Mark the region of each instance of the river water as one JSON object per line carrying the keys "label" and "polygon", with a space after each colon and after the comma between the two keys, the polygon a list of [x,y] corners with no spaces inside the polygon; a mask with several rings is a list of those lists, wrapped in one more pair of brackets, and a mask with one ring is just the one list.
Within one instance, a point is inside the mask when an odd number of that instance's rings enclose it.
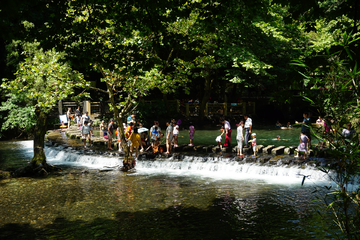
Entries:
{"label": "river water", "polygon": [[[312,192],[317,188],[319,196],[325,193],[324,186],[328,184],[324,174],[310,166],[304,168],[276,165],[278,166],[239,163],[230,158],[198,156],[185,156],[180,160],[169,159],[139,160],[135,172],[125,173],[118,171],[99,171],[120,165],[122,160],[117,157],[108,155],[85,154],[61,147],[46,147],[46,153],[49,163],[61,166],[63,170],[59,173],[45,178],[24,178],[0,180],[0,239],[311,239],[333,239],[334,233],[318,212],[325,213],[322,204],[310,201],[318,196]],[[2,142],[0,146],[0,169],[22,164],[32,157],[32,141],[20,141],[16,142]],[[308,177],[303,186],[301,185],[304,175]]]}

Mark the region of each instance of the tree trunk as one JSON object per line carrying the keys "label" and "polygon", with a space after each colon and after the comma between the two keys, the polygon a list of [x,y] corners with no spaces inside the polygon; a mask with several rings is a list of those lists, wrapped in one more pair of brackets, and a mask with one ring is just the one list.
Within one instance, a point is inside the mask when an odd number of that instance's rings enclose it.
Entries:
{"label": "tree trunk", "polygon": [[33,145],[34,155],[31,162],[31,163],[34,167],[40,165],[38,164],[46,165],[46,158],[44,150],[45,132],[46,134],[47,124],[47,114],[39,110],[36,110],[37,117],[37,121],[34,132],[34,147]]}
{"label": "tree trunk", "polygon": [[[110,101],[113,108],[116,120],[118,125],[120,138],[122,147],[125,154],[123,163],[123,167],[120,169],[123,171],[127,171],[133,168],[134,168],[136,163],[134,158],[131,155],[129,147],[125,138],[125,136],[123,126],[122,116],[120,116],[119,111],[117,107],[115,102],[114,93],[111,85],[107,84],[107,87]],[[124,108],[126,108],[130,109],[130,107],[128,106],[124,106]],[[131,102],[126,103],[131,105]]]}
{"label": "tree trunk", "polygon": [[211,91],[212,87],[213,79],[211,79],[211,76],[209,72],[208,75],[205,79],[204,88],[204,93],[202,99],[200,103],[200,110],[199,115],[200,119],[198,120],[202,121],[204,119],[205,115],[205,111],[206,105],[208,101],[210,96],[211,96]]}

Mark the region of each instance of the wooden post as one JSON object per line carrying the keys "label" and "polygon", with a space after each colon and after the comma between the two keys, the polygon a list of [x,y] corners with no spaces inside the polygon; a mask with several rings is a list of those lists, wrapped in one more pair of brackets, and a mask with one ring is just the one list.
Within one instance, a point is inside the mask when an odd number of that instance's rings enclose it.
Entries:
{"label": "wooden post", "polygon": [[83,105],[84,103],[83,112],[88,112],[89,117],[91,114],[91,102],[89,101],[85,101],[84,100]]}
{"label": "wooden post", "polygon": [[178,114],[180,111],[180,100],[175,100],[176,104],[176,110]]}
{"label": "wooden post", "polygon": [[62,100],[59,100],[58,103],[58,107],[59,115],[62,115],[63,114],[62,105]]}
{"label": "wooden post", "polygon": [[205,116],[208,116],[208,103],[207,101],[205,108]]}

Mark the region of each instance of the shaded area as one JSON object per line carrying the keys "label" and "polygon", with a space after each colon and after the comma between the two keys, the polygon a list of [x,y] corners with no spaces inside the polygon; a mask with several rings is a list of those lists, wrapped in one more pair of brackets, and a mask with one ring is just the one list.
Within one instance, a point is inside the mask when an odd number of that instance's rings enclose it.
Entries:
{"label": "shaded area", "polygon": [[322,227],[316,230],[316,226],[312,226],[312,220],[320,221],[307,213],[296,211],[292,206],[271,201],[265,201],[266,196],[258,201],[252,200],[237,200],[232,197],[216,198],[213,203],[206,211],[193,207],[172,206],[162,210],[156,209],[147,211],[129,212],[116,212],[113,219],[97,218],[90,222],[78,220],[74,221],[69,221],[64,218],[57,218],[53,223],[40,228],[36,228],[29,224],[7,224],[0,229],[0,239],[7,239],[130,239],[307,239],[311,238],[318,239],[326,238],[327,233],[322,231]]}

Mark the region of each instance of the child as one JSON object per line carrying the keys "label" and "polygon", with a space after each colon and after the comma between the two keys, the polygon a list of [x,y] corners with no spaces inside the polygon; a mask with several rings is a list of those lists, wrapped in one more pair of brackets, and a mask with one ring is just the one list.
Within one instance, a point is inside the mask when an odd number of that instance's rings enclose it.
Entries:
{"label": "child", "polygon": [[105,129],[105,122],[103,119],[99,127],[100,129],[100,131],[104,131]]}
{"label": "child", "polygon": [[175,124],[175,120],[173,123],[174,125],[173,130],[174,146],[174,147],[178,147],[178,142],[179,128],[179,124],[178,126],[176,122]]}
{"label": "child", "polygon": [[309,148],[309,139],[304,131],[301,131],[300,139],[300,143],[297,149],[297,155],[294,157],[299,157],[299,152],[303,152],[304,153],[304,157],[305,159],[305,154],[308,152]]}
{"label": "child", "polygon": [[190,122],[189,132],[189,136],[190,142],[189,146],[193,146],[194,137],[195,129],[193,125],[192,126],[192,122]]}
{"label": "child", "polygon": [[290,129],[293,127],[291,125],[289,121],[287,124],[287,128]]}
{"label": "child", "polygon": [[256,138],[256,133],[252,133],[251,135],[253,139],[252,140],[253,153],[254,153],[253,157],[256,157],[256,145],[257,147]]}
{"label": "child", "polygon": [[237,131],[237,135],[236,137],[238,145],[237,148],[237,156],[244,157],[244,155],[242,153],[242,149],[243,145],[242,143],[244,140],[243,132],[244,122],[242,121],[240,121],[239,125],[238,123]]}
{"label": "child", "polygon": [[90,136],[94,136],[93,133],[93,121],[91,120],[89,121],[90,133],[89,132]]}
{"label": "child", "polygon": [[216,137],[217,146],[221,149],[222,149],[222,142],[221,144],[222,140],[222,135],[220,135]]}
{"label": "child", "polygon": [[136,126],[133,130],[133,131],[130,135],[129,139],[131,142],[130,149],[131,155],[133,152],[134,146],[136,150],[136,158],[138,157],[139,151],[139,147],[141,142],[140,133],[139,135],[138,130]]}
{"label": "child", "polygon": [[88,121],[85,121],[83,126],[81,128],[81,134],[84,144],[84,149],[86,149],[86,139],[87,137],[91,146],[90,126],[88,125]]}
{"label": "child", "polygon": [[158,127],[156,125],[154,129],[151,133],[151,145],[154,150],[154,146],[155,147],[159,137]]}
{"label": "child", "polygon": [[63,120],[61,123],[61,124],[60,128],[63,129],[67,128],[67,127],[64,122]]}

